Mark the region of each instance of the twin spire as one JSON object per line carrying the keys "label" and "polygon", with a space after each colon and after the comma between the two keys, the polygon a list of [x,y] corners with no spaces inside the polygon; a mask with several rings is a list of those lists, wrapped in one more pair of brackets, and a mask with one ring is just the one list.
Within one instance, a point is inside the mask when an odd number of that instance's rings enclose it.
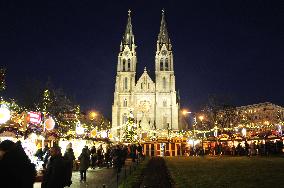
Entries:
{"label": "twin spire", "polygon": [[129,45],[130,50],[131,49],[135,46],[134,41],[134,36],[132,31],[131,16],[131,10],[129,10],[128,13],[128,19],[126,28],[125,32],[123,36],[122,43],[123,47],[125,45]]}
{"label": "twin spire", "polygon": [[158,37],[158,41],[157,41],[160,45],[164,44],[168,44],[170,43],[170,39],[169,38],[167,29],[166,25],[165,16],[165,12],[163,8],[162,12],[162,16],[160,30]]}
{"label": "twin spire", "polygon": [[[131,10],[128,10],[128,19],[125,32],[121,43],[122,50],[124,49],[125,45],[128,45],[130,49],[133,49],[133,46],[135,49],[133,30],[132,32],[131,14]],[[165,12],[163,8],[162,12],[162,16],[160,30],[158,37],[157,44],[158,44],[160,48],[158,49],[162,49],[161,48],[164,43],[168,47],[172,46],[171,45],[170,42],[170,38],[169,38],[167,29],[166,25],[165,16]],[[168,49],[170,49],[169,47]]]}

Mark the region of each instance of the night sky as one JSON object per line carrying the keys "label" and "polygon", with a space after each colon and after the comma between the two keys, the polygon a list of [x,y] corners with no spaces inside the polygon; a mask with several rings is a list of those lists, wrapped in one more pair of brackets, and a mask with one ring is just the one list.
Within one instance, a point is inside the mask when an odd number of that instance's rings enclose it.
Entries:
{"label": "night sky", "polygon": [[161,9],[165,9],[167,25],[173,47],[176,82],[176,90],[180,90],[181,106],[193,110],[197,110],[207,102],[208,96],[213,94],[218,95],[229,96],[235,105],[245,105],[263,102],[270,102],[280,105],[284,105],[284,81],[284,1],[262,0],[186,1],[128,1],[124,0],[104,1],[90,1],[84,0],[59,2],[55,1],[4,1],[0,2],[0,65],[7,69],[5,97],[21,99],[21,85],[28,80],[38,80],[45,83],[49,77],[54,85],[63,89],[67,95],[74,96],[77,102],[85,109],[94,109],[110,117],[119,47],[126,25],[128,9],[132,10],[132,22],[137,48],[137,73],[139,77],[145,66],[154,80],[154,61],[157,37],[159,31],[161,16]]}

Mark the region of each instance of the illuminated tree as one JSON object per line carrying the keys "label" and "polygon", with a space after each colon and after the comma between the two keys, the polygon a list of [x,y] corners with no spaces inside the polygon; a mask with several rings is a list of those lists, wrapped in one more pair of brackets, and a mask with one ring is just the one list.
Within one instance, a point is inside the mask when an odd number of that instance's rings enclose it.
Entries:
{"label": "illuminated tree", "polygon": [[5,82],[5,69],[2,69],[1,67],[0,72],[0,91],[5,90],[6,87]]}
{"label": "illuminated tree", "polygon": [[238,116],[236,112],[236,108],[232,106],[223,106],[221,110],[219,111],[218,116],[218,120],[217,120],[221,128],[231,128],[236,127],[239,121],[238,120]]}
{"label": "illuminated tree", "polygon": [[123,136],[123,140],[126,142],[131,142],[129,143],[136,142],[138,138],[137,133],[137,127],[135,123],[134,118],[130,117],[129,117],[127,122],[126,123]]}
{"label": "illuminated tree", "polygon": [[226,128],[231,127],[235,125],[237,120],[237,115],[235,112],[235,107],[229,103],[230,99],[226,96],[223,96],[211,95],[208,100],[208,104],[201,110],[201,115],[202,113],[206,117],[202,123],[204,129],[208,130],[212,129],[216,126],[219,128]]}
{"label": "illuminated tree", "polygon": [[49,90],[47,88],[45,91],[44,89],[42,101],[42,105],[40,106],[42,106],[41,110],[46,113],[48,113],[50,110],[50,108],[52,104],[51,94]]}
{"label": "illuminated tree", "polygon": [[65,94],[62,89],[52,89],[52,87],[49,87],[49,89],[45,89],[43,92],[41,101],[40,101],[38,106],[40,106],[39,110],[43,112],[44,114],[44,118],[49,118],[47,117],[52,116],[56,123],[56,124],[55,128],[60,135],[61,136],[66,136],[67,132],[70,130],[75,130],[76,123],[79,121],[80,115],[80,106],[74,104]]}

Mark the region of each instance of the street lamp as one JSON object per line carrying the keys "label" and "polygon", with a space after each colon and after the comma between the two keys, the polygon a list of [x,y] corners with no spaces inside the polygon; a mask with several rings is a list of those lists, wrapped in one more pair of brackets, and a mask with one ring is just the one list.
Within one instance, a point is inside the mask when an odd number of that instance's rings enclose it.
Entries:
{"label": "street lamp", "polygon": [[[196,116],[194,112],[194,116],[193,131],[193,149],[195,152],[195,142],[194,144],[196,136],[195,135],[195,127],[197,123],[196,118]],[[183,110],[182,113],[185,117],[187,114],[192,114],[192,112],[185,110]]]}
{"label": "street lamp", "polygon": [[182,111],[183,115],[191,114],[192,112],[185,110]]}
{"label": "street lamp", "polygon": [[[189,114],[193,113],[187,110],[183,110],[182,113],[184,116],[188,116],[186,115]],[[189,128],[188,126],[187,129]]]}
{"label": "street lamp", "polygon": [[197,118],[199,118],[201,122],[203,121],[204,117],[205,116],[201,115]]}
{"label": "street lamp", "polygon": [[[201,123],[201,127],[203,127],[203,121],[204,117],[205,116],[201,115],[198,117]],[[205,152],[204,151],[203,143],[203,140],[205,136],[204,137],[205,133],[204,132],[202,139],[202,156]]]}
{"label": "street lamp", "polygon": [[90,120],[94,120],[96,118],[97,114],[96,112],[92,111],[90,113],[89,111],[89,116]]}

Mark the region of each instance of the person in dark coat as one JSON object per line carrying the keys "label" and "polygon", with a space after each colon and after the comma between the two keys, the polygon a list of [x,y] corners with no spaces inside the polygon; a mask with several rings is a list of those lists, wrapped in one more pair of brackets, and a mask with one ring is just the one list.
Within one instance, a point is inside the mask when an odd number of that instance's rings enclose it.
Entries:
{"label": "person in dark coat", "polygon": [[[69,176],[71,180],[72,177],[73,166],[75,158],[75,157],[72,147],[72,143],[69,143],[66,148],[66,150],[64,154],[64,158],[68,163],[70,169],[70,173]],[[71,184],[73,183],[71,182],[70,182]]]}
{"label": "person in dark coat", "polygon": [[245,155],[249,156],[249,143],[248,145],[247,141],[245,141]]}
{"label": "person in dark coat", "polygon": [[101,168],[103,164],[104,156],[104,151],[102,147],[102,144],[98,147],[97,152],[97,164],[99,168]]}
{"label": "person in dark coat", "polygon": [[90,164],[90,157],[88,153],[88,151],[85,147],[84,149],[83,147],[82,152],[79,157],[78,160],[79,158],[80,163],[79,167],[80,175],[80,181],[86,181],[86,172]]}
{"label": "person in dark coat", "polygon": [[118,173],[120,173],[121,172],[123,156],[123,152],[119,145],[118,144],[114,150],[113,154],[113,158],[114,166]]}
{"label": "person in dark coat", "polygon": [[94,146],[92,146],[90,153],[91,151],[91,166],[94,170],[96,165],[97,159],[96,147]]}
{"label": "person in dark coat", "polygon": [[139,142],[137,149],[138,155],[139,155],[138,158],[141,158],[143,155],[143,149],[141,145],[140,144]]}
{"label": "person in dark coat", "polygon": [[75,159],[74,150],[73,152],[72,146],[70,147],[68,147],[65,152],[64,154],[64,158],[71,162],[72,168],[73,166],[73,162]]}
{"label": "person in dark coat", "polygon": [[45,171],[43,176],[43,180],[41,186],[41,188],[63,188],[65,185],[66,179],[64,179],[65,169],[65,162],[62,156],[60,147],[58,146],[53,146],[50,150],[50,156],[49,160],[47,164],[47,167]]}
{"label": "person in dark coat", "polygon": [[26,154],[20,142],[15,143],[9,140],[5,140],[0,143],[0,172],[1,184],[8,185],[9,188],[33,188],[33,185],[35,181],[36,173],[35,165],[32,163]]}
{"label": "person in dark coat", "polygon": [[135,144],[132,144],[130,147],[130,157],[132,158],[132,162],[135,162],[135,160],[137,157],[136,156],[136,152],[137,148]]}

